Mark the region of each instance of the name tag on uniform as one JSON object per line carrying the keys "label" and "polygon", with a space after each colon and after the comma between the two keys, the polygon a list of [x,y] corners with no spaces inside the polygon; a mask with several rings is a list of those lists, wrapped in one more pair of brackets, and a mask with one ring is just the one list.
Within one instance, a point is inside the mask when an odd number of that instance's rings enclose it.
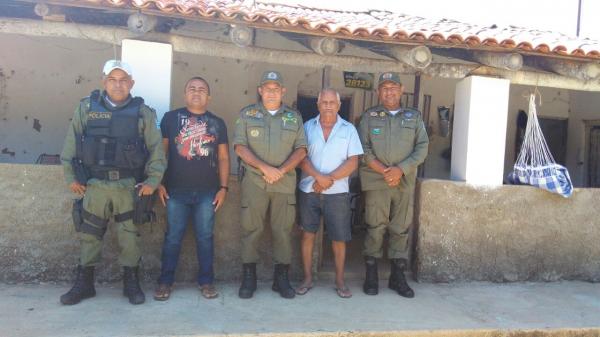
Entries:
{"label": "name tag on uniform", "polygon": [[111,113],[109,112],[89,112],[88,115],[88,119],[110,119],[111,117]]}
{"label": "name tag on uniform", "polygon": [[372,129],[372,134],[375,135],[380,135],[381,133],[381,129],[379,128],[376,128]]}

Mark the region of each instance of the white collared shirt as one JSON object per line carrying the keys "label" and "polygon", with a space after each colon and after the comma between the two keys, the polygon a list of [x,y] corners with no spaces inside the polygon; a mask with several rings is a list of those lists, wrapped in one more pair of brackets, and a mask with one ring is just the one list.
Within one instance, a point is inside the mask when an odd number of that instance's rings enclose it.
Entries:
{"label": "white collared shirt", "polygon": [[[319,121],[320,115],[319,115],[303,124],[308,144],[308,157],[315,169],[323,174],[328,174],[332,172],[351,156],[362,155],[363,151],[362,146],[356,128],[352,124],[338,116],[335,124],[327,140],[325,140],[321,126]],[[345,193],[349,192],[349,178],[347,177],[335,181],[333,185],[328,189],[322,192],[324,194],[330,194]],[[313,188],[314,178],[302,171],[302,178],[299,184],[300,190],[306,193],[314,192]]]}

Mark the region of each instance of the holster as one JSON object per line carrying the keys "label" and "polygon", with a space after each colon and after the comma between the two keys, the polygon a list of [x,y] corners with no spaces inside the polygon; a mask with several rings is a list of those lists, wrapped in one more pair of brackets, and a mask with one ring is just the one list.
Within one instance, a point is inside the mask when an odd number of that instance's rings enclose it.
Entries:
{"label": "holster", "polygon": [[75,199],[73,200],[72,211],[72,217],[76,232],[80,232],[81,231],[81,227],[84,221],[83,218],[83,198],[78,198],[80,199]]}
{"label": "holster", "polygon": [[135,188],[134,202],[133,223],[139,225],[156,220],[156,215],[153,209],[154,204],[156,199],[157,192],[156,191],[150,195],[139,196],[139,190],[141,189],[141,185]]}
{"label": "holster", "polygon": [[103,219],[88,212],[84,209],[83,204],[83,198],[73,200],[72,215],[73,221],[75,228],[76,232],[79,232],[93,235],[101,241],[107,229],[108,220]]}
{"label": "holster", "polygon": [[238,182],[240,182],[243,180],[245,173],[246,169],[242,162],[241,158],[239,157],[237,158],[238,168],[237,172],[238,176]]}
{"label": "holster", "polygon": [[90,176],[88,171],[83,164],[82,160],[78,158],[73,158],[71,161],[72,168],[77,182],[83,185],[86,185],[88,180]]}

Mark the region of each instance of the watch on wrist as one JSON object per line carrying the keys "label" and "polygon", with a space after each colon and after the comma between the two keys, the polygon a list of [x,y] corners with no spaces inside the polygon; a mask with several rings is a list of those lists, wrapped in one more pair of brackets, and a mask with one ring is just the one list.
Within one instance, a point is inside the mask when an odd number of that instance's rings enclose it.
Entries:
{"label": "watch on wrist", "polygon": [[220,189],[223,189],[228,192],[229,190],[228,186],[220,186]]}

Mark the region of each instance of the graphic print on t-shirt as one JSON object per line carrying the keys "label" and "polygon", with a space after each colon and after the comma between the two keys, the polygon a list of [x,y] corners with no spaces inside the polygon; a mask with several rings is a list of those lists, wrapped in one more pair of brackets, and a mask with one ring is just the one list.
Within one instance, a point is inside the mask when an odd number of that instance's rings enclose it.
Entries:
{"label": "graphic print on t-shirt", "polygon": [[182,118],[180,121],[180,130],[178,136],[174,139],[177,146],[178,153],[187,160],[191,160],[200,157],[205,157],[211,155],[211,146],[205,144],[214,143],[216,139],[215,136],[208,133],[208,126],[206,122],[195,118]]}

